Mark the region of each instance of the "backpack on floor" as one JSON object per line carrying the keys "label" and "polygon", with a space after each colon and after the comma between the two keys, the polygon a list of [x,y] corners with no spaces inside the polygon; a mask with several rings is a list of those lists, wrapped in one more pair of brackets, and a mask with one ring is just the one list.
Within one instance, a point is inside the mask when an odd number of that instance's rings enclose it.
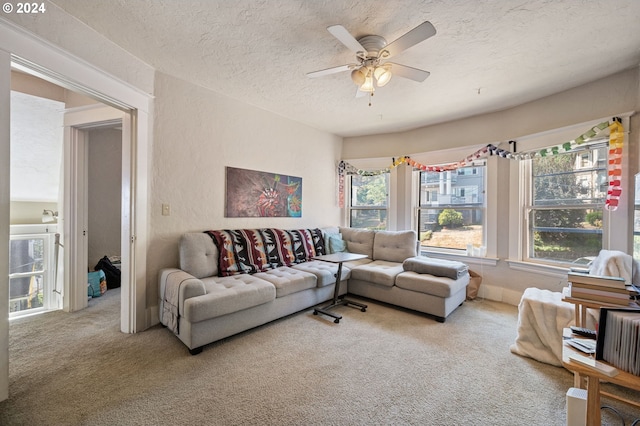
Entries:
{"label": "backpack on floor", "polygon": [[99,260],[94,269],[104,271],[106,276],[107,288],[110,289],[117,288],[121,286],[121,271],[116,267],[112,263],[106,255],[101,259]]}
{"label": "backpack on floor", "polygon": [[88,296],[94,298],[99,297],[107,291],[106,276],[103,270],[92,272],[88,272]]}

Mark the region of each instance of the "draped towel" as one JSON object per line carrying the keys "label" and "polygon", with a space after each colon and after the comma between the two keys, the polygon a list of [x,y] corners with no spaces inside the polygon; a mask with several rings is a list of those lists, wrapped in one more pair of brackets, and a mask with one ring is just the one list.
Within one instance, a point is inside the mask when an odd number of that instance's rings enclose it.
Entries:
{"label": "draped towel", "polygon": [[181,284],[195,277],[183,271],[176,271],[168,274],[165,286],[163,298],[163,306],[161,322],[164,325],[176,334],[179,334],[179,319],[181,314],[179,311],[179,297]]}

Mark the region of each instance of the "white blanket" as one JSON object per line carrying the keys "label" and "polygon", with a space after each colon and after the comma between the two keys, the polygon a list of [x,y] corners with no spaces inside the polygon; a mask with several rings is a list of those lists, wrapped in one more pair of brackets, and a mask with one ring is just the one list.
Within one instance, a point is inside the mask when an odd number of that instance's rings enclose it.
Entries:
{"label": "white blanket", "polygon": [[623,278],[627,284],[632,283],[632,256],[620,251],[610,250],[601,250],[597,257],[593,261],[589,269],[589,274],[592,275],[616,277]]}
{"label": "white blanket", "polygon": [[524,292],[519,305],[519,312],[516,341],[510,348],[512,353],[531,358],[535,360],[556,366],[562,366],[563,328],[568,327],[574,323],[574,304],[562,302],[562,293],[534,288],[528,288]]}

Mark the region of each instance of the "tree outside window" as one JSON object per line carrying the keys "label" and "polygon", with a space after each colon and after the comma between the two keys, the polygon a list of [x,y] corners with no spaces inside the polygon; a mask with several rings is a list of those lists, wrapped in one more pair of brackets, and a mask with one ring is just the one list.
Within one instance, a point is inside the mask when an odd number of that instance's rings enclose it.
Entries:
{"label": "tree outside window", "polygon": [[389,173],[372,176],[351,175],[351,182],[350,227],[382,230],[387,229],[387,211],[388,201]]}
{"label": "tree outside window", "polygon": [[561,262],[573,262],[581,258],[597,256],[602,247],[602,236],[603,232],[602,219],[607,187],[607,146],[596,146],[579,151],[535,158],[531,164],[531,201],[529,207],[529,234],[527,252],[529,258]]}

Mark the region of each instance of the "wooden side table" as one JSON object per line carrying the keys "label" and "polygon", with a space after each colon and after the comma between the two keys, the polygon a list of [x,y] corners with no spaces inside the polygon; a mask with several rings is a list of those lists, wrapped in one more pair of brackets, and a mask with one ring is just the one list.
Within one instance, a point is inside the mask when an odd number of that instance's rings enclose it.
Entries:
{"label": "wooden side table", "polygon": [[[624,308],[625,306],[613,304],[591,300],[575,298],[570,297],[567,293],[563,292],[563,301],[574,304],[575,306],[575,322],[578,327],[587,327],[587,309],[599,309],[602,307]],[[635,302],[631,301],[627,307],[632,308],[639,308],[640,306]]]}
{"label": "wooden side table", "polygon": [[[588,367],[573,361],[569,357],[573,354],[585,355],[567,344],[563,341],[563,356],[562,363],[565,368],[573,372],[577,377],[581,376],[587,378],[587,413],[586,422],[587,426],[601,426],[601,420],[600,397],[603,395],[613,398],[640,408],[640,402],[626,399],[600,390],[600,380],[632,389],[640,391],[640,377],[618,369],[618,375],[611,377],[596,369]],[[606,363],[600,359],[598,362]],[[567,328],[564,334],[567,335]]]}

